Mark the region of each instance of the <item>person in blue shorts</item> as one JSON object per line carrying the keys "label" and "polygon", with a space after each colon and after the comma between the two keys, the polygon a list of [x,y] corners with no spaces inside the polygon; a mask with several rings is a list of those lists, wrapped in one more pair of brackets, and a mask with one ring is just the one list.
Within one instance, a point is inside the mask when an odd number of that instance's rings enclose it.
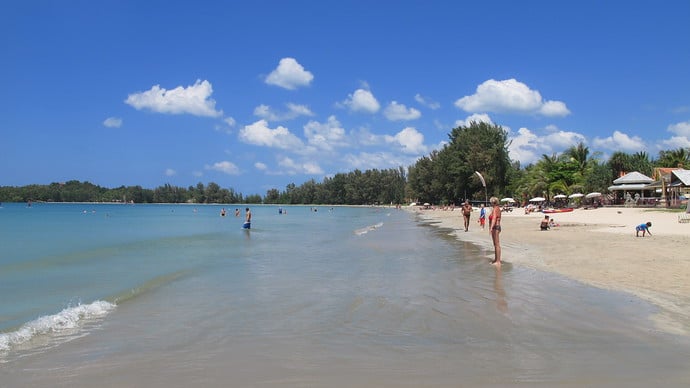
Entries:
{"label": "person in blue shorts", "polygon": [[647,232],[650,236],[652,236],[651,232],[648,228],[652,226],[652,222],[647,222],[636,226],[636,237],[639,237],[639,233],[642,232],[642,237],[646,237],[645,236]]}
{"label": "person in blue shorts", "polygon": [[245,210],[245,221],[243,225],[243,228],[246,229],[251,229],[251,220],[252,216],[249,208],[248,206]]}

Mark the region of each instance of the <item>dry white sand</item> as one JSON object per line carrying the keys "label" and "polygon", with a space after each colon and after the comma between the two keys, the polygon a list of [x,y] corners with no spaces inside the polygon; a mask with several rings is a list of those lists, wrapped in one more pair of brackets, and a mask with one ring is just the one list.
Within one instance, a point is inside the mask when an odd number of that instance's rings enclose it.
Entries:
{"label": "dry white sand", "polygon": [[[678,223],[678,217],[681,213],[655,209],[621,208],[577,209],[569,213],[549,214],[560,226],[541,232],[539,225],[544,214],[536,212],[526,215],[521,207],[511,212],[503,212],[501,237],[502,257],[504,261],[560,274],[597,287],[630,293],[649,301],[660,307],[659,313],[653,318],[661,330],[690,336],[690,223]],[[469,232],[464,232],[463,219],[459,210],[421,210],[417,208],[407,208],[418,213],[422,219],[437,222],[438,226],[453,229],[455,234],[460,240],[472,242],[487,250],[487,264],[493,257],[493,246],[487,228],[483,231],[477,222],[479,212],[475,210],[472,214]],[[652,222],[652,237],[635,237],[635,226],[648,221]]]}

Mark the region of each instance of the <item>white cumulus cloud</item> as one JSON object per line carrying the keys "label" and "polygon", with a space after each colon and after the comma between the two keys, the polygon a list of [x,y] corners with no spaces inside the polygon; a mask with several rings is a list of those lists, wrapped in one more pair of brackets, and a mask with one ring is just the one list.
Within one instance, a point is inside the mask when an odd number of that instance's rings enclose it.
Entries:
{"label": "white cumulus cloud", "polygon": [[661,145],[660,149],[666,149],[666,150],[670,149],[674,150],[680,148],[690,148],[690,137],[684,136],[672,136],[671,138],[665,139],[661,141]]}
{"label": "white cumulus cloud", "polygon": [[393,100],[384,110],[384,114],[387,119],[391,121],[402,121],[413,120],[417,119],[421,117],[421,112],[414,108],[407,108],[404,104],[400,104]]}
{"label": "white cumulus cloud", "polygon": [[234,127],[236,124],[236,122],[234,118],[232,117],[227,117],[222,120],[230,127]]}
{"label": "white cumulus cloud", "polygon": [[667,130],[670,132],[674,133],[679,136],[682,136],[690,138],[690,121],[685,121],[687,122],[682,122],[674,124],[668,126]]}
{"label": "white cumulus cloud", "polygon": [[313,74],[307,70],[293,58],[288,57],[280,60],[278,67],[274,70],[266,77],[265,82],[268,84],[278,86],[289,90],[293,90],[299,87],[308,86],[314,78]]}
{"label": "white cumulus cloud", "polygon": [[314,116],[314,114],[307,106],[290,103],[286,104],[288,110],[285,112],[279,112],[264,104],[257,106],[254,110],[254,115],[269,121],[277,121],[290,120],[302,116]]}
{"label": "white cumulus cloud", "polygon": [[586,139],[584,135],[570,131],[564,131],[551,126],[547,128],[550,131],[544,135],[538,135],[527,128],[522,127],[515,133],[508,131],[508,137],[510,142],[509,151],[511,159],[519,161],[523,165],[525,165],[536,162],[543,154],[550,155],[554,153],[560,153],[569,148],[576,145],[581,142],[585,143]]}
{"label": "white cumulus cloud", "polygon": [[455,127],[468,126],[473,122],[478,122],[476,123],[483,122],[489,124],[493,124],[492,120],[488,114],[476,114],[476,113],[469,116],[464,120],[456,120],[455,125]]}
{"label": "white cumulus cloud", "polygon": [[351,111],[356,112],[377,113],[380,108],[380,104],[374,96],[369,90],[361,89],[357,89],[354,93],[349,95],[347,99],[342,103],[348,107]]}
{"label": "white cumulus cloud", "polygon": [[234,163],[227,161],[222,161],[212,164],[214,165],[207,165],[206,168],[208,170],[212,170],[224,173],[230,175],[239,175],[240,171],[238,167]]}
{"label": "white cumulus cloud", "polygon": [[279,166],[285,170],[285,173],[292,175],[297,174],[323,174],[323,170],[321,168],[317,163],[309,161],[307,162],[299,163],[288,157],[284,157],[278,161]]}
{"label": "white cumulus cloud", "polygon": [[541,106],[538,113],[542,115],[551,117],[556,116],[565,116],[571,113],[570,112],[564,103],[560,101],[545,101]]}
{"label": "white cumulus cloud", "polygon": [[420,94],[416,94],[414,98],[420,105],[424,106],[433,110],[439,109],[441,105],[438,102],[434,101],[427,97],[425,97]]}
{"label": "white cumulus cloud", "polygon": [[546,146],[552,150],[562,150],[586,141],[586,139],[584,135],[575,132],[558,130],[552,132],[545,135],[542,141]]}
{"label": "white cumulus cloud", "polygon": [[120,128],[123,122],[121,118],[113,117],[108,117],[103,123],[104,126],[110,128]]}
{"label": "white cumulus cloud", "polygon": [[669,138],[662,140],[658,142],[657,146],[660,150],[663,149],[667,150],[669,149],[686,148],[690,148],[690,121],[689,121],[672,124],[667,127],[667,131],[676,135]]}
{"label": "white cumulus cloud", "polygon": [[469,112],[486,112],[509,113],[536,114],[548,116],[566,116],[570,113],[565,104],[559,101],[544,101],[540,93],[536,90],[532,90],[526,85],[514,79],[510,79],[501,81],[490,79],[479,85],[476,90],[475,94],[458,99],[454,104],[459,108]]}
{"label": "white cumulus cloud", "polygon": [[239,135],[240,140],[246,143],[256,145],[297,151],[303,149],[303,142],[286,128],[281,126],[274,129],[270,128],[266,120],[260,120],[252,124],[246,126],[241,129]]}
{"label": "white cumulus cloud", "polygon": [[595,137],[592,142],[595,147],[602,148],[614,151],[633,152],[641,151],[645,150],[646,146],[642,139],[637,136],[631,136],[619,131],[615,131],[611,136],[604,138]]}
{"label": "white cumulus cloud", "polygon": [[175,114],[190,114],[198,116],[213,117],[217,117],[222,116],[222,111],[216,111],[215,107],[216,101],[210,98],[213,92],[212,86],[210,82],[197,80],[194,85],[189,86],[185,88],[181,86],[168,90],[157,85],[153,86],[150,90],[142,92],[130,94],[124,102],[138,110],[147,109],[158,113]]}
{"label": "white cumulus cloud", "polygon": [[393,136],[386,136],[385,138],[388,143],[393,143],[401,146],[404,153],[413,154],[421,154],[427,152],[427,148],[424,144],[424,135],[412,127],[407,127],[402,130]]}
{"label": "white cumulus cloud", "polygon": [[174,176],[178,173],[173,169],[169,168],[165,170],[165,175],[168,176]]}
{"label": "white cumulus cloud", "polygon": [[307,139],[309,144],[319,149],[329,151],[333,150],[336,147],[346,146],[348,143],[346,137],[345,131],[335,116],[330,116],[326,123],[320,123],[312,120],[304,126],[304,134]]}
{"label": "white cumulus cloud", "polygon": [[350,154],[344,155],[343,159],[350,170],[355,169],[365,170],[370,169],[375,169],[396,168],[399,166],[408,166],[413,164],[417,158],[417,156],[405,156],[401,154],[382,151],[378,152],[361,152],[357,154]]}
{"label": "white cumulus cloud", "polygon": [[527,164],[535,162],[539,158],[540,152],[539,137],[528,129],[523,127],[518,130],[517,134],[511,137],[511,142],[509,146],[509,152],[511,159],[519,161],[522,164]]}

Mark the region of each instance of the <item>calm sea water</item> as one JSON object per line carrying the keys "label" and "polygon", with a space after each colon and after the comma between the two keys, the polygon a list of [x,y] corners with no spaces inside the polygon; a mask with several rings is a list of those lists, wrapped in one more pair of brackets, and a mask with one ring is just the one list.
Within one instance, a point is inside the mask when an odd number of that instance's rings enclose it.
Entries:
{"label": "calm sea water", "polygon": [[[233,216],[236,207],[244,214],[244,206],[40,204],[4,204],[0,211],[0,387],[183,386],[503,386],[516,384],[550,386],[683,386],[689,383],[690,340],[656,331],[649,319],[655,308],[628,295],[602,291],[557,276],[506,264],[500,273],[487,264],[490,253],[448,237],[449,232],[417,221],[411,213],[389,208],[286,207],[287,214],[279,214],[277,206],[252,206],[253,220],[251,231],[241,230],[243,218]],[[219,215],[224,206],[228,212],[226,218]]]}

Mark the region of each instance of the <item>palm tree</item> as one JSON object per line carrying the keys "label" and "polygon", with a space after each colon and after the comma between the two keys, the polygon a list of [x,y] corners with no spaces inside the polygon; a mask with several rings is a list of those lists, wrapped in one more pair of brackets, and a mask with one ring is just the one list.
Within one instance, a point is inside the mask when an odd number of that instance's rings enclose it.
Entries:
{"label": "palm tree", "polygon": [[673,150],[661,151],[657,164],[661,167],[678,167],[682,168],[686,166],[690,165],[690,152],[685,148],[680,148]]}
{"label": "palm tree", "polygon": [[586,179],[592,169],[592,161],[589,157],[589,148],[581,142],[578,145],[570,147],[565,153],[576,166],[576,174],[572,178],[571,186],[583,186]]}
{"label": "palm tree", "polygon": [[550,156],[543,154],[541,159],[537,162],[536,167],[537,173],[534,177],[534,189],[541,189],[543,192],[536,192],[533,194],[540,194],[545,193],[548,198],[551,192],[550,185],[554,182],[553,173],[557,170],[559,163],[559,158],[557,154],[553,154]]}
{"label": "palm tree", "polygon": [[623,174],[630,171],[630,156],[626,153],[619,151],[615,151],[611,156],[608,163],[612,170],[612,175],[615,179]]}
{"label": "palm tree", "polygon": [[629,157],[629,161],[631,169],[647,175],[651,176],[653,170],[652,166],[652,162],[651,162],[648,154],[644,151],[637,152]]}
{"label": "palm tree", "polygon": [[578,145],[570,147],[565,153],[567,155],[576,163],[580,172],[584,175],[585,171],[590,163],[588,158],[589,154],[589,148],[582,143],[581,141]]}

